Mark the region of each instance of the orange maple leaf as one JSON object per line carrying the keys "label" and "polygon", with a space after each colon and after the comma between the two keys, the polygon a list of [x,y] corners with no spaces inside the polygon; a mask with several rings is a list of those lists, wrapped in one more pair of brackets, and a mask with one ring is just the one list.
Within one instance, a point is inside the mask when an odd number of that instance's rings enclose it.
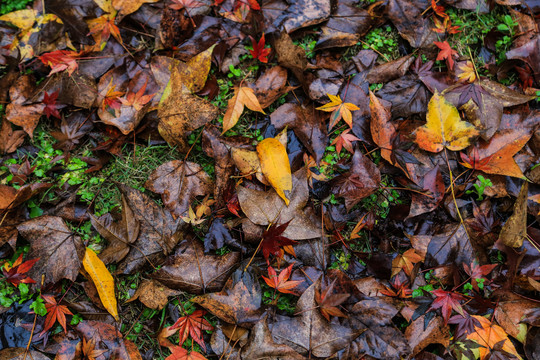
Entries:
{"label": "orange maple leaf", "polygon": [[115,15],[111,14],[105,14],[95,19],[88,20],[88,24],[90,31],[88,35],[93,35],[96,44],[102,51],[111,35],[121,44],[123,44],[119,29],[115,24]]}
{"label": "orange maple leaf", "polygon": [[168,356],[165,360],[206,360],[208,359],[201,354],[195,351],[188,352],[188,351],[180,346],[175,346],[177,347],[172,348],[172,354]]}
{"label": "orange maple leaf", "polygon": [[57,321],[62,327],[67,334],[66,323],[66,319],[65,315],[73,315],[68,308],[64,305],[60,305],[52,295],[42,295],[43,300],[44,298],[47,314],[42,332],[39,334],[41,335],[45,334]]}
{"label": "orange maple leaf", "polygon": [[206,351],[205,343],[202,337],[202,330],[213,330],[213,326],[205,319],[203,317],[207,312],[203,310],[195,310],[191,315],[187,315],[179,318],[170,328],[170,330],[179,330],[180,339],[179,344],[183,344],[189,336],[196,342]]}
{"label": "orange maple leaf", "polygon": [[457,51],[453,50],[450,46],[447,41],[441,42],[439,42],[435,41],[434,43],[440,50],[436,59],[437,60],[446,60],[449,69],[452,70],[454,65],[454,62],[453,57],[458,55]]}
{"label": "orange maple leaf", "polygon": [[520,360],[521,358],[508,336],[503,328],[493,323],[484,317],[476,315],[471,316],[478,321],[481,326],[474,325],[475,331],[467,336],[467,339],[475,341],[482,347],[479,348],[480,360],[488,359],[492,349],[494,349],[501,341],[502,343],[501,350],[505,351],[515,356]]}
{"label": "orange maple leaf", "polygon": [[293,293],[289,290],[295,287],[303,281],[288,281],[292,271],[293,263],[290,266],[280,272],[279,277],[276,272],[272,267],[268,267],[268,273],[270,278],[262,276],[265,281],[267,285],[273,288],[282,293]]}
{"label": "orange maple leaf", "polygon": [[419,262],[425,260],[419,255],[418,255],[414,249],[409,249],[404,253],[397,256],[392,262],[392,277],[398,274],[402,269],[409,277],[411,274],[415,264]]}
{"label": "orange maple leaf", "polygon": [[343,102],[339,95],[335,95],[327,94],[330,100],[330,102],[315,109],[327,112],[333,112],[330,116],[330,120],[329,129],[332,129],[334,125],[342,119],[348,124],[352,130],[352,115],[351,111],[360,110],[357,106],[351,103],[343,103]]}
{"label": "orange maple leaf", "polygon": [[352,134],[349,134],[349,133],[351,129],[346,129],[348,130],[343,131],[339,136],[335,138],[331,144],[332,145],[336,144],[336,151],[338,154],[341,152],[342,148],[344,148],[352,154],[354,154],[353,145],[352,147],[352,142],[356,141],[360,141],[361,140]]}
{"label": "orange maple leaf", "polygon": [[74,51],[62,50],[56,50],[48,53],[45,53],[38,57],[42,62],[42,63],[51,67],[51,71],[48,76],[50,76],[55,73],[67,70],[70,76],[78,67],[76,60],[76,58],[80,56],[80,53]]}
{"label": "orange maple leaf", "polygon": [[153,94],[143,95],[146,89],[147,85],[147,80],[142,87],[136,92],[128,92],[124,98],[120,98],[119,101],[125,106],[133,106],[136,111],[140,111],[144,106],[146,104],[154,97],[155,93]]}

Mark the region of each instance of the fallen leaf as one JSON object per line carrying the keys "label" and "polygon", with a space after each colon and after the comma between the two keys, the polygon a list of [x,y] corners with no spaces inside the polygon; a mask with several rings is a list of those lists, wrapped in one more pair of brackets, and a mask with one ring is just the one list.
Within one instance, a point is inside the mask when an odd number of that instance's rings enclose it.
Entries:
{"label": "fallen leaf", "polygon": [[2,120],[2,125],[0,129],[0,153],[7,154],[15,152],[17,149],[24,141],[26,134],[23,130],[13,130],[11,124],[6,120]]}
{"label": "fallen leaf", "polygon": [[56,321],[61,325],[65,333],[67,333],[66,326],[66,319],[65,315],[73,315],[69,309],[64,305],[59,304],[53,296],[44,294],[40,296],[44,299],[45,307],[47,311],[47,315],[45,321],[41,334],[44,334],[52,328]]}
{"label": "fallen leaf", "polygon": [[439,42],[435,41],[434,43],[440,50],[436,59],[437,60],[446,60],[447,65],[450,70],[454,70],[453,69],[454,62],[453,57],[459,55],[455,50],[451,48],[447,41],[441,42]]}
{"label": "fallen leaf", "polygon": [[356,141],[360,141],[360,139],[353,135],[349,133],[351,129],[347,129],[340,134],[334,140],[331,144],[336,146],[336,151],[337,153],[341,153],[342,148],[344,148],[352,154],[354,154],[354,152],[352,142]]}
{"label": "fallen leaf", "polygon": [[293,263],[286,268],[282,270],[278,276],[274,268],[270,266],[268,268],[268,272],[269,278],[262,276],[267,285],[282,293],[293,293],[290,289],[294,288],[303,281],[288,280],[291,274]]}
{"label": "fallen leaf", "polygon": [[499,239],[507,246],[515,248],[521,247],[525,238],[527,237],[527,207],[528,185],[528,181],[524,181],[515,203],[513,213],[504,224],[499,235]]}
{"label": "fallen leaf", "polygon": [[413,217],[422,214],[433,211],[438,208],[445,195],[445,187],[442,174],[439,168],[439,164],[424,175],[422,186],[423,190],[427,190],[425,194],[413,193],[411,203],[409,217]]}
{"label": "fallen leaf", "polygon": [[380,172],[373,162],[363,155],[361,151],[357,149],[354,154],[352,160],[352,165],[350,171],[333,179],[333,184],[332,188],[335,195],[344,198],[347,210],[349,210],[362,200],[364,198],[372,194],[379,189],[381,178]]}
{"label": "fallen leaf", "polygon": [[108,246],[104,251],[100,253],[100,259],[106,264],[121,261],[128,253],[130,249],[130,245],[136,241],[139,234],[140,225],[133,213],[126,200],[125,196],[122,195],[122,219],[115,223],[109,213],[98,218],[90,214],[90,219],[93,227],[108,241]]}
{"label": "fallen leaf", "polygon": [[159,0],[113,0],[112,3],[113,8],[118,11],[117,17],[119,21],[125,16],[135,12],[145,3],[154,3]]}
{"label": "fallen leaf", "polygon": [[230,252],[222,256],[217,255],[205,254],[202,243],[200,241],[189,236],[187,240],[183,241],[179,246],[174,254],[170,256],[165,263],[152,277],[169,287],[176,290],[181,290],[193,293],[199,294],[204,292],[221,290],[227,279],[238,263],[240,259],[240,253],[236,252]]}
{"label": "fallen leaf", "polygon": [[472,316],[480,323],[480,327],[475,325],[475,331],[471,334],[467,335],[467,339],[475,341],[480,345],[479,349],[480,359],[483,360],[490,358],[488,356],[498,343],[502,341],[502,350],[506,351],[520,359],[521,358],[504,330],[500,327],[484,317],[476,315]]}
{"label": "fallen leaf", "polygon": [[351,295],[347,293],[334,293],[334,287],[336,279],[323,290],[321,284],[321,290],[315,290],[315,300],[319,307],[322,315],[330,322],[330,316],[341,317],[346,318],[347,316],[337,307],[346,301]]}
{"label": "fallen leaf", "polygon": [[137,299],[147,307],[152,309],[156,309],[161,310],[167,305],[169,296],[177,295],[179,292],[168,288],[157,281],[152,279],[153,280],[144,280],[142,284],[140,284],[136,291],[130,299],[125,302],[127,303],[131,302]]}
{"label": "fallen leaf", "polygon": [[29,272],[29,276],[34,279],[40,279],[44,276],[44,284],[53,284],[65,278],[74,282],[78,274],[84,254],[84,247],[81,239],[72,232],[61,218],[52,216],[43,216],[25,222],[17,226],[17,229],[22,236],[30,242],[30,251],[27,255],[31,258],[39,258],[39,260],[32,268]]}
{"label": "fallen leaf", "polygon": [[371,115],[370,128],[372,137],[375,144],[381,148],[381,156],[386,160],[392,164],[391,156],[392,152],[392,142],[397,133],[395,126],[390,120],[392,115],[389,107],[382,104],[380,100],[370,91],[369,93],[370,99],[369,108],[370,106]]}
{"label": "fallen leaf", "polygon": [[351,103],[343,103],[339,95],[335,96],[331,94],[327,94],[330,100],[330,102],[315,109],[327,112],[331,112],[330,119],[329,129],[332,129],[342,118],[349,126],[351,128],[353,127],[352,120],[352,115],[351,111],[360,110],[357,106]]}
{"label": "fallen leaf", "polygon": [[441,152],[445,147],[453,151],[458,151],[470,145],[470,138],[478,135],[478,131],[470,124],[461,120],[457,109],[440,95],[436,91],[428,105],[427,121],[426,125],[418,128],[413,134],[417,143],[422,149],[432,152]]}
{"label": "fallen leaf", "polygon": [[45,107],[44,103],[34,104],[26,104],[35,88],[35,81],[33,77],[29,75],[23,75],[17,79],[9,91],[9,96],[11,101],[6,107],[6,119],[14,125],[21,126],[26,133],[32,138],[34,129],[36,128]]}
{"label": "fallen leaf", "polygon": [[293,318],[282,318],[276,321],[272,327],[272,337],[277,343],[288,345],[300,354],[305,355],[309,353],[316,357],[328,358],[337,352],[343,349],[352,341],[361,334],[364,330],[353,330],[351,328],[328,322],[317,309],[317,303],[315,299],[315,295],[316,289],[320,289],[321,280],[319,279],[306,290],[299,299],[296,306],[296,310],[299,315]]}
{"label": "fallen leaf", "polygon": [[227,131],[235,126],[243,112],[245,107],[253,111],[257,111],[265,114],[252,88],[246,87],[236,87],[234,95],[228,102],[227,110],[223,118],[223,129],[222,134],[226,133]]}
{"label": "fallen leaf", "polygon": [[262,173],[278,194],[284,201],[288,207],[290,201],[289,197],[292,190],[292,178],[289,161],[286,149],[281,142],[274,138],[266,138],[257,145],[257,153],[260,161]]}
{"label": "fallen leaf", "polygon": [[189,351],[185,349],[180,346],[175,346],[172,350],[172,354],[168,356],[165,360],[206,360],[208,359],[201,354],[195,351],[187,352]]}
{"label": "fallen leaf", "polygon": [[172,160],[161,165],[151,174],[145,184],[145,187],[154,192],[162,195],[163,202],[167,208],[175,218],[185,215],[189,208],[189,204],[193,202],[197,196],[203,196],[212,192],[212,180],[199,164],[177,160]]}
{"label": "fallen leaf", "polygon": [[5,278],[5,280],[15,286],[17,286],[21,283],[27,284],[32,283],[36,283],[36,281],[29,277],[26,273],[31,270],[31,269],[36,262],[39,261],[39,258],[25,261],[26,262],[22,263],[23,256],[22,252],[11,266],[7,262],[2,269],[2,272]]}
{"label": "fallen leaf", "polygon": [[271,48],[266,48],[265,38],[264,33],[263,34],[259,41],[257,42],[254,38],[250,36],[250,39],[252,43],[253,50],[250,50],[250,53],[253,59],[257,59],[263,63],[267,63],[268,62],[268,58],[267,57],[270,53],[271,52]]}
{"label": "fallen leaf", "polygon": [[282,96],[295,88],[291,86],[287,86],[287,70],[280,66],[274,66],[263,73],[256,81],[256,82],[250,85],[253,89],[256,96],[260,104],[263,109],[268,107]]}
{"label": "fallen leaf", "polygon": [[84,269],[96,287],[101,301],[106,310],[118,321],[119,321],[115,291],[114,279],[102,261],[98,257],[96,253],[91,248],[86,248],[83,264]]}
{"label": "fallen leaf", "polygon": [[430,292],[437,297],[435,299],[428,310],[429,311],[437,309],[441,309],[442,316],[446,326],[453,310],[454,311],[464,316],[464,311],[460,303],[460,301],[467,299],[463,295],[450,291],[445,291],[441,289],[437,289]]}
{"label": "fallen leaf", "polygon": [[195,310],[192,314],[188,315],[178,318],[174,324],[170,328],[170,330],[174,330],[178,329],[179,335],[180,337],[179,344],[183,344],[189,336],[197,343],[202,347],[206,353],[206,348],[204,340],[202,338],[202,330],[213,330],[213,326],[203,317],[207,312],[203,310]]}
{"label": "fallen leaf", "polygon": [[245,269],[241,268],[234,272],[225,285],[222,291],[218,293],[211,293],[195,297],[191,301],[198,304],[220,319],[231,324],[239,324],[259,321],[262,312],[261,306],[262,302],[262,293],[259,283],[252,270],[242,271]]}
{"label": "fallen leaf", "polygon": [[392,277],[396,276],[402,269],[408,276],[411,276],[414,265],[419,262],[424,260],[414,249],[410,249],[399,255],[392,261]]}
{"label": "fallen leaf", "polygon": [[321,229],[303,210],[307,203],[309,194],[306,170],[301,169],[292,175],[292,187],[290,198],[289,206],[286,206],[280,196],[273,189],[268,192],[254,190],[241,186],[237,186],[237,192],[240,205],[242,210],[251,221],[256,224],[265,226],[279,219],[279,223],[283,224],[291,221],[282,235],[293,240],[311,239],[319,237]]}

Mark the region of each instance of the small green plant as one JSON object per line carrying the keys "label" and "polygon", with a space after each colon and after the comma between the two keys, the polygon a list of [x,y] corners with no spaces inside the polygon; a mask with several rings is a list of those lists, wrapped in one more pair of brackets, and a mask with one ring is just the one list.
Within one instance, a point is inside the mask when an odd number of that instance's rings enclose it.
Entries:
{"label": "small green plant", "polygon": [[473,193],[477,194],[477,200],[482,202],[483,198],[484,192],[487,187],[489,187],[493,186],[492,180],[484,178],[482,175],[478,175],[477,180],[478,178],[479,184],[477,183],[473,184],[474,189],[466,191],[466,194],[473,194]]}
{"label": "small green plant", "polygon": [[387,25],[385,26],[376,28],[370,31],[363,39],[364,40],[357,45],[361,45],[363,49],[372,49],[381,53],[389,60],[393,60],[399,57],[398,44],[398,38],[399,36],[397,32],[393,27]]}
{"label": "small green plant", "polygon": [[0,5],[0,15],[6,14],[17,10],[21,10],[25,8],[28,4],[32,3],[33,0],[2,0],[2,2]]}
{"label": "small green plant", "polygon": [[434,288],[432,284],[426,284],[428,285],[421,286],[414,290],[413,289],[412,296],[413,298],[423,296],[427,294],[425,293],[429,293],[434,290]]}
{"label": "small green plant", "polygon": [[344,271],[348,270],[351,257],[351,253],[345,253],[343,250],[339,249],[335,251],[334,250],[333,255],[335,259],[330,266],[330,269],[338,269]]}
{"label": "small green plant", "polygon": [[300,46],[306,52],[306,56],[309,60],[315,57],[315,54],[314,49],[317,42],[317,41],[313,35],[307,35],[299,41],[297,40],[292,42],[296,45]]}
{"label": "small green plant", "polygon": [[276,291],[263,282],[261,285],[263,296],[263,303],[267,305],[275,305],[280,310],[285,312],[290,315],[294,314],[295,310],[295,305],[296,299],[294,295],[290,294],[277,293]]}

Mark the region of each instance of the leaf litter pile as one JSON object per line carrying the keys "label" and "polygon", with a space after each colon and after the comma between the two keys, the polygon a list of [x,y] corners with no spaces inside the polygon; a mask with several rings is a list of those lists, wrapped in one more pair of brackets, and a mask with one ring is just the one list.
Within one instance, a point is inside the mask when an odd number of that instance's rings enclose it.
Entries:
{"label": "leaf litter pile", "polygon": [[534,0],[382,1],[277,0],[35,0],[0,16],[0,100],[1,106],[0,157],[0,359],[8,359],[498,359],[540,359],[540,34],[540,3]]}

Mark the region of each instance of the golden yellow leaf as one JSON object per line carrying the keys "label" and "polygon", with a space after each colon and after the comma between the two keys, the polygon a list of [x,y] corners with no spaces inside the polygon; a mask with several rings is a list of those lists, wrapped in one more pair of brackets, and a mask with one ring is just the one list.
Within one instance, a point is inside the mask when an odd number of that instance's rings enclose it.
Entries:
{"label": "golden yellow leaf", "polygon": [[423,149],[432,152],[439,152],[446,148],[453,151],[461,150],[470,145],[471,138],[480,134],[474,126],[467,122],[461,120],[457,109],[436,91],[428,105],[427,122],[424,126],[418,127],[414,133],[416,143]]}
{"label": "golden yellow leaf", "polygon": [[102,303],[105,308],[117,321],[119,320],[117,308],[117,301],[115,295],[114,279],[104,264],[92,249],[86,248],[83,264],[84,269],[88,274],[96,287]]}
{"label": "golden yellow leaf", "polygon": [[32,9],[25,9],[16,11],[0,16],[0,21],[8,22],[20,29],[24,31],[30,29],[36,21],[37,11]]}
{"label": "golden yellow leaf", "polygon": [[285,146],[278,140],[274,138],[266,138],[257,145],[257,152],[261,165],[262,172],[268,181],[276,191],[279,196],[285,201],[286,205],[289,205],[289,200],[287,195],[292,189],[292,178],[289,161]]}
{"label": "golden yellow leaf", "polygon": [[121,18],[136,11],[140,8],[142,4],[147,3],[154,3],[160,0],[112,0],[112,5],[114,9],[118,10],[118,17]]}
{"label": "golden yellow leaf", "polygon": [[330,129],[342,118],[352,129],[352,115],[351,111],[360,110],[357,106],[351,103],[343,103],[343,102],[339,95],[335,96],[336,95],[327,94],[331,102],[317,108],[317,110],[328,112],[332,112],[330,119],[330,123],[329,127]]}
{"label": "golden yellow leaf", "polygon": [[478,349],[480,356],[480,360],[487,358],[490,353],[490,350],[495,347],[496,344],[503,341],[502,350],[514,355],[519,359],[522,359],[511,342],[503,328],[493,323],[484,317],[476,315],[472,316],[479,321],[481,326],[479,327],[475,325],[475,332],[467,335],[467,339],[475,341],[482,346]]}
{"label": "golden yellow leaf", "polygon": [[252,88],[246,87],[240,87],[235,89],[235,93],[233,97],[228,101],[228,107],[223,119],[223,134],[230,129],[235,126],[243,112],[244,106],[248,107],[251,111],[257,111],[265,114]]}
{"label": "golden yellow leaf", "polygon": [[463,81],[471,83],[475,81],[476,79],[476,73],[473,65],[471,61],[467,61],[458,64],[458,77],[460,81]]}
{"label": "golden yellow leaf", "polygon": [[116,15],[116,8],[115,10],[112,4],[112,2],[113,0],[94,0],[94,1],[104,12],[114,15],[112,16]]}

